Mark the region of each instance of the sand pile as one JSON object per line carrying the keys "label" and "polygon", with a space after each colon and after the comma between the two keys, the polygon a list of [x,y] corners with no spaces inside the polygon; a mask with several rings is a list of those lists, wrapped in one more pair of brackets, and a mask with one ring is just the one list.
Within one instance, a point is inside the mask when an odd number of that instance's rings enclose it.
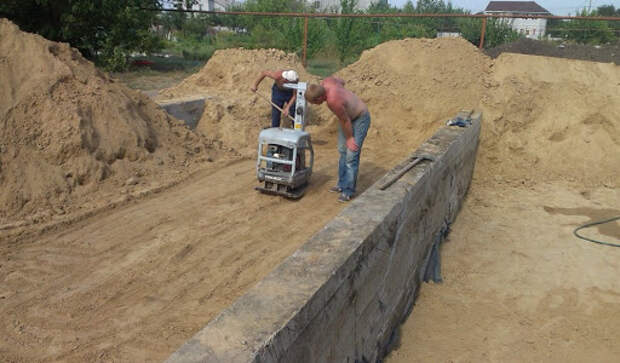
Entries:
{"label": "sand pile", "polygon": [[482,146],[479,156],[478,176],[504,179],[525,183],[555,180],[573,181],[585,186],[593,185],[619,186],[620,177],[620,68],[614,64],[505,53],[495,61],[491,80],[481,104],[484,115]]}
{"label": "sand pile", "polygon": [[[359,61],[336,73],[347,82],[347,86],[368,104],[374,119],[366,144],[371,153],[398,154],[399,146],[410,148],[426,139],[448,118],[462,108],[475,108],[485,112],[477,176],[486,180],[510,181],[518,185],[557,180],[576,182],[585,186],[593,185],[619,187],[620,176],[620,68],[613,64],[513,54],[504,54],[492,61],[464,39],[409,39],[385,43],[363,53]],[[324,106],[319,117],[335,120]]]}
{"label": "sand pile", "polygon": [[[475,47],[464,39],[409,39],[387,42],[364,52],[357,62],[339,71],[336,75],[346,81],[346,86],[359,96],[368,106],[372,116],[372,125],[366,142],[372,152],[403,154],[397,146],[412,150],[415,146],[428,137],[444,122],[463,108],[473,108],[477,106],[485,89],[481,80],[488,74],[490,60]],[[323,105],[320,115],[335,122],[335,118]],[[336,125],[329,126],[335,131]]]}
{"label": "sand pile", "polygon": [[359,61],[338,72],[337,75],[347,81],[347,86],[363,99],[377,116],[377,124],[402,129],[442,119],[448,114],[457,112],[461,108],[472,108],[477,105],[484,90],[481,80],[489,71],[489,59],[478,51],[472,44],[461,38],[453,39],[409,39],[387,42],[363,53]]}
{"label": "sand pile", "polygon": [[206,147],[196,135],[189,131],[177,120],[171,118],[146,97],[114,82],[66,44],[51,42],[39,36],[22,32],[11,22],[0,19],[0,73],[3,77],[0,83],[0,150],[0,224],[23,217],[44,219],[89,205],[96,206],[142,185],[160,185],[187,168]]}
{"label": "sand pile", "polygon": [[[249,50],[240,48],[234,49],[218,50],[202,69],[176,86],[160,92],[159,99],[173,99],[199,95],[207,97],[204,114],[197,127],[197,131],[221,141],[236,153],[245,156],[254,156],[258,134],[262,128],[271,125],[271,107],[265,100],[254,94],[249,90],[262,70],[295,69],[303,81],[317,79],[306,72],[297,56],[274,49]],[[261,84],[258,93],[270,99],[272,80],[266,77]]]}

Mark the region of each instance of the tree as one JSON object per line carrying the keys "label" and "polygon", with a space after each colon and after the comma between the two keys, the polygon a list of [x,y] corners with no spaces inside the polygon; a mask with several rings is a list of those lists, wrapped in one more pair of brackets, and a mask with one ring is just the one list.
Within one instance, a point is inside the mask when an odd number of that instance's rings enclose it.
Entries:
{"label": "tree", "polygon": [[[423,37],[434,38],[439,31],[455,31],[457,27],[456,18],[440,18],[426,17],[424,18],[407,18],[403,21],[407,24],[404,28],[408,28],[402,34],[409,37]],[[436,14],[466,14],[467,12],[461,8],[456,8],[452,6],[451,2],[446,3],[442,0],[417,0],[417,8],[410,0],[405,4],[402,10],[403,13]]]}
{"label": "tree", "polygon": [[[363,23],[349,17],[342,17],[337,20],[335,25],[336,45],[339,55],[340,62],[343,63],[349,56],[359,54],[364,47],[362,38],[366,37],[370,33],[370,29],[362,29]],[[357,0],[340,0],[342,14],[349,14],[356,13]]]}
{"label": "tree", "polygon": [[614,5],[602,5],[597,8],[597,11],[598,15],[603,16],[611,17],[616,16],[620,16],[620,8],[616,9],[615,9]]}
{"label": "tree", "polygon": [[[234,29],[242,29],[247,36],[243,36],[243,46],[251,48],[276,48],[291,52],[301,53],[304,31],[304,19],[300,17],[242,16],[223,16],[217,19],[221,24]],[[303,0],[248,0],[232,8],[233,11],[264,12],[313,12],[317,9],[307,7]],[[307,56],[311,56],[320,50],[330,35],[330,31],[324,19],[310,19],[308,23]]]}
{"label": "tree", "polygon": [[[521,36],[518,32],[514,31],[509,24],[505,20],[496,18],[488,18],[486,28],[484,44],[484,48],[491,48],[506,43],[512,42],[520,38]],[[481,29],[481,22],[479,19],[465,18],[460,20],[460,30],[463,37],[475,45],[480,45]]]}
{"label": "tree", "polygon": [[[620,17],[620,8],[616,8],[612,5],[605,5],[597,7],[597,11],[600,16],[611,16]],[[620,21],[612,21],[608,23],[609,27],[613,28],[614,38],[617,38],[620,33]]]}
{"label": "tree", "polygon": [[[617,39],[612,28],[610,28],[609,23],[605,21],[585,20],[579,19],[577,20],[571,20],[562,24],[562,31],[560,31],[560,35],[565,39],[574,41],[583,44],[603,44],[612,42]],[[586,17],[591,16],[598,16],[600,15],[597,10],[589,11],[585,8],[577,15]],[[611,9],[604,7],[603,11],[614,10],[612,5]]]}
{"label": "tree", "polygon": [[140,8],[161,8],[160,0],[1,0],[0,5],[0,13],[19,25],[22,30],[37,33],[50,40],[66,42],[78,49],[85,57],[97,61],[109,70],[123,70],[126,66],[126,56],[133,51],[150,51],[159,47],[160,43],[155,35],[149,32],[157,13],[153,11],[145,11]]}
{"label": "tree", "polygon": [[[164,12],[161,17],[161,23],[165,26],[167,31],[176,30],[183,30],[186,23],[188,19],[187,13],[182,12]],[[199,2],[196,0],[169,0],[165,2],[168,7],[172,7],[177,10],[183,10],[190,9]]]}

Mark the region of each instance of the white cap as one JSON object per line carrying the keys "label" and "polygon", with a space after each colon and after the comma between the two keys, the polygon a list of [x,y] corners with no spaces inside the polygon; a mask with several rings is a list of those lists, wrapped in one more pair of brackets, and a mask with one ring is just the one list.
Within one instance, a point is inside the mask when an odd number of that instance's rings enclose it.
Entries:
{"label": "white cap", "polygon": [[286,80],[290,82],[293,82],[298,81],[298,75],[296,71],[292,70],[287,70],[289,71],[283,71],[282,73],[282,77]]}

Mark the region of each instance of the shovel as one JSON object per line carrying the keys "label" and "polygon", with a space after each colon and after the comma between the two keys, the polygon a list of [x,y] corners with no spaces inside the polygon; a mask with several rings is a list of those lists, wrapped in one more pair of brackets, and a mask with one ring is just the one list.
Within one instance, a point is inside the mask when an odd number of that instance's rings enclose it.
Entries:
{"label": "shovel", "polygon": [[425,160],[433,162],[436,159],[432,156],[427,154],[423,154],[419,155],[415,155],[409,163],[407,164],[388,180],[379,186],[380,191],[386,189],[399,179],[407,172],[419,163]]}
{"label": "shovel", "polygon": [[[282,114],[284,114],[284,110],[276,105],[272,102],[268,98],[257,92],[253,92],[256,94],[267,101],[268,102],[274,107],[279,110]],[[295,119],[292,117],[287,113],[286,112],[286,116],[292,120],[294,123]]]}

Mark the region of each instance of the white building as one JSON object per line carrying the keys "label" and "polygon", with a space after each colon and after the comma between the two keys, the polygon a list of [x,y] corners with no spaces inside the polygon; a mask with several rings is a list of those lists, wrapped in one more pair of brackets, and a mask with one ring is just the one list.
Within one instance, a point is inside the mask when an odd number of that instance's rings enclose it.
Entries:
{"label": "white building", "polygon": [[509,15],[516,16],[523,15],[523,18],[500,18],[510,25],[512,29],[524,35],[528,38],[535,39],[541,38],[545,35],[546,29],[547,19],[537,18],[527,18],[527,15],[553,15],[534,1],[490,1],[483,14],[502,15]]}
{"label": "white building", "polygon": [[233,0],[197,0],[195,5],[192,6],[192,10],[215,11],[224,11],[228,9],[233,4]]}
{"label": "white building", "polygon": [[[323,11],[336,10],[340,10],[340,0],[306,0],[306,3],[314,7],[315,9]],[[386,1],[384,0],[358,0],[356,8],[360,10],[364,10],[368,8],[372,3],[377,3],[381,1]]]}
{"label": "white building", "polygon": [[[196,3],[192,6],[192,10],[217,11],[225,11],[231,6],[235,4],[236,0],[196,0]],[[340,9],[340,0],[305,0],[306,4],[314,7],[315,9],[323,11],[331,11]],[[372,3],[376,3],[382,1],[388,1],[386,0],[358,0],[356,8],[362,10],[367,9]],[[245,0],[241,0],[242,3]]]}

